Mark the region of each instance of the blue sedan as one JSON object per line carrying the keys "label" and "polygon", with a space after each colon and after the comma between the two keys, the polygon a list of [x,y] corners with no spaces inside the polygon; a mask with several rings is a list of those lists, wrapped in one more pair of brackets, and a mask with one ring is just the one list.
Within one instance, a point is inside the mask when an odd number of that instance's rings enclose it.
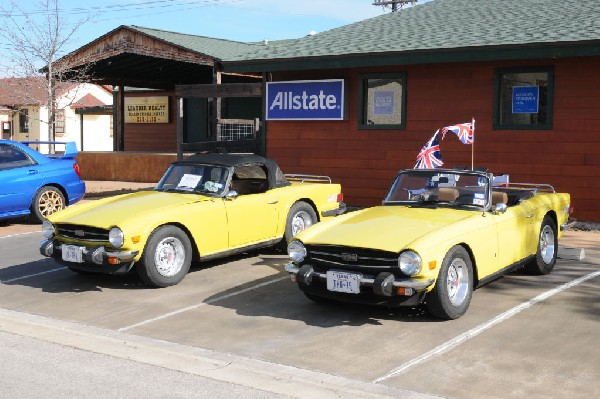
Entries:
{"label": "blue sedan", "polygon": [[[28,216],[35,221],[41,222],[53,213],[80,200],[85,195],[85,184],[80,175],[80,169],[75,160],[78,152],[74,142],[61,143],[57,142],[17,142],[9,140],[0,140],[0,219]],[[42,144],[59,146],[64,145],[64,153],[44,155],[29,146],[34,144],[38,145]]]}

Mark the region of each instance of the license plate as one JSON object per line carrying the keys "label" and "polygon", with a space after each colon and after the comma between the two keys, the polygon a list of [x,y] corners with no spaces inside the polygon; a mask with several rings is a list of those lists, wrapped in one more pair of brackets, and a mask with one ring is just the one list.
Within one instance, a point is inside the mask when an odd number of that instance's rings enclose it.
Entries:
{"label": "license plate", "polygon": [[361,276],[360,274],[335,271],[327,271],[327,289],[331,291],[356,294],[360,293],[360,283],[359,283]]}
{"label": "license plate", "polygon": [[83,247],[72,245],[62,245],[62,259],[67,262],[79,263],[83,263]]}

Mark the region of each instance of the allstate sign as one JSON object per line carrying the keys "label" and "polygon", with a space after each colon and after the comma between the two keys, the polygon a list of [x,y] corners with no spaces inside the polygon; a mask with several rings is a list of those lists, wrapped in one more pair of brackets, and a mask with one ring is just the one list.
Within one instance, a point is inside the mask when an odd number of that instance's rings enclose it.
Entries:
{"label": "allstate sign", "polygon": [[266,120],[344,120],[344,80],[339,78],[334,80],[297,81],[275,82],[266,82]]}

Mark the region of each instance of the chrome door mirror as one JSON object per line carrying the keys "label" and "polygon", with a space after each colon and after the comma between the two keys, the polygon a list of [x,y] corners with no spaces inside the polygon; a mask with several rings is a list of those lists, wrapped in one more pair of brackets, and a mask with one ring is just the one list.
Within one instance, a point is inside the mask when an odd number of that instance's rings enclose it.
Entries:
{"label": "chrome door mirror", "polygon": [[237,191],[233,190],[229,190],[225,197],[226,200],[232,200],[236,199],[239,195]]}
{"label": "chrome door mirror", "polygon": [[497,214],[502,214],[506,212],[508,208],[506,204],[504,203],[497,203],[494,207],[494,213]]}

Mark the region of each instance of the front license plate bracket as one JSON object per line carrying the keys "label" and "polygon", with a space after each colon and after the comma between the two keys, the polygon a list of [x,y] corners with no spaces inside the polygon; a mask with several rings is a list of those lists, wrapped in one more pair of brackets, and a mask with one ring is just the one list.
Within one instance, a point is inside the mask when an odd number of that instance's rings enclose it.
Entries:
{"label": "front license plate bracket", "polygon": [[362,275],[358,273],[352,273],[337,271],[333,271],[331,270],[327,272],[327,288],[329,291],[347,293],[356,294],[360,294],[360,280],[362,277]]}
{"label": "front license plate bracket", "polygon": [[62,260],[67,262],[78,263],[83,263],[83,253],[84,247],[77,246],[73,245],[62,245]]}

